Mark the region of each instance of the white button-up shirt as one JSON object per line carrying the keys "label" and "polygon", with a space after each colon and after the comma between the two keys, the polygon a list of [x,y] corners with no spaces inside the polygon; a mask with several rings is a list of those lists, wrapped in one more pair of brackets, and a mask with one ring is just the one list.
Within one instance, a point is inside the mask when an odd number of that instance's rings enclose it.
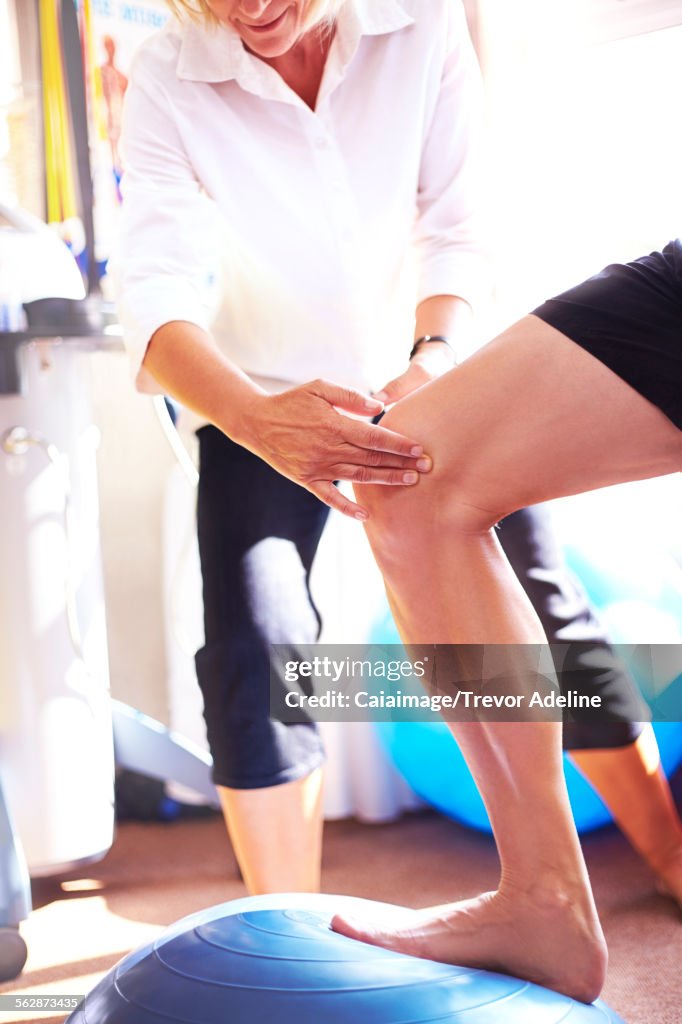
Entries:
{"label": "white button-up shirt", "polygon": [[[436,294],[454,294],[473,302],[487,278],[479,224],[480,77],[460,0],[347,0],[339,14],[315,109],[310,109],[269,65],[250,54],[232,28],[174,22],[142,44],[134,61],[123,115],[124,201],[117,270],[120,318],[140,390],[158,390],[141,364],[152,333],[166,322],[183,319],[208,329],[226,355],[270,391],[320,377],[366,390],[377,388],[407,365],[417,301]],[[212,276],[220,287],[206,287]]]}

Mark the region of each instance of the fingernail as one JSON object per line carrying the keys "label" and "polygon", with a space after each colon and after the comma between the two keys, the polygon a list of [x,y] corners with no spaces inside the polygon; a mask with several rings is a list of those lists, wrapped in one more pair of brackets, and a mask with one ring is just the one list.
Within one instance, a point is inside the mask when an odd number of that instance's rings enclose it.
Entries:
{"label": "fingernail", "polygon": [[418,473],[410,471],[403,474],[403,482],[406,484],[415,484],[418,480]]}
{"label": "fingernail", "polygon": [[361,521],[365,521],[369,518],[368,513],[364,510],[361,509],[355,512],[355,518]]}
{"label": "fingernail", "polygon": [[387,393],[385,391],[381,391],[373,394],[373,398],[383,404],[387,401],[388,397]]}
{"label": "fingernail", "polygon": [[418,471],[424,472],[428,472],[432,467],[432,461],[430,457],[426,456],[418,459],[416,463],[416,467]]}
{"label": "fingernail", "polygon": [[410,452],[411,456],[418,457],[423,454],[423,446],[419,445],[417,446],[413,446]]}

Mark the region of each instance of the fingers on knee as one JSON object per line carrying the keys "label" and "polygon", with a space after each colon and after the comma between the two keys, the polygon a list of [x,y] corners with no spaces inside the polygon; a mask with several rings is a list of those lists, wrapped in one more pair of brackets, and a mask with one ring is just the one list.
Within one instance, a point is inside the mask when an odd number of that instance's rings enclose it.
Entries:
{"label": "fingers on knee", "polygon": [[424,428],[420,429],[407,399],[387,413],[382,420],[382,426],[420,441],[435,463],[430,473],[420,475],[418,483],[410,486],[355,485],[357,500],[371,513],[367,528],[374,545],[382,548],[393,548],[404,555],[406,551],[427,541],[436,533],[445,538],[461,538],[488,532],[507,512],[503,496],[497,502],[490,493],[483,494],[478,481],[494,478],[494,470],[483,462],[481,454],[477,451],[458,454],[450,444],[444,452],[441,440],[424,435]]}

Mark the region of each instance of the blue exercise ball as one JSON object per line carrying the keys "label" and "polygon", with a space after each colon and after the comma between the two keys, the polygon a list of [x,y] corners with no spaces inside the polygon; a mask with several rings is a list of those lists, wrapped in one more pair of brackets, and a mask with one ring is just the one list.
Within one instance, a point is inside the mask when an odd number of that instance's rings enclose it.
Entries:
{"label": "blue exercise ball", "polygon": [[500,1003],[504,1003],[504,1024],[557,1024],[568,1019],[574,1024],[624,1024],[601,1000],[588,1006],[554,992],[508,976],[417,959],[352,940],[330,931],[330,918],[339,910],[368,914],[382,905],[348,897],[297,894],[260,896],[233,901],[186,918],[164,932],[156,942],[129,955],[113,968],[68,1019],[71,1024],[264,1024],[414,1024],[437,1020],[445,1024],[500,1024]]}
{"label": "blue exercise ball", "polygon": [[[443,814],[468,826],[490,833],[490,822],[480,794],[466,763],[447,725],[440,721],[377,721],[375,725],[383,745],[398,770],[418,796]],[[656,712],[658,717],[671,720],[654,722],[654,727],[665,772],[669,777],[682,764],[682,723],[677,720],[682,702],[682,674],[670,680],[665,692],[656,699]],[[611,813],[591,785],[568,758],[564,756],[564,768],[568,792],[577,829],[584,834],[606,825],[612,821]],[[399,634],[387,609],[372,631],[371,642],[379,644],[401,644]],[[616,642],[626,643],[627,628],[618,630],[618,608],[606,605],[606,611],[612,610],[611,620],[608,624]],[[593,572],[591,576],[582,566],[592,600],[604,593],[596,584],[603,578]],[[650,612],[652,616],[659,614],[659,609],[652,606]],[[637,664],[631,666],[634,677],[638,677]],[[682,622],[682,607],[678,611]],[[668,604],[667,613],[672,614]],[[638,679],[641,685],[646,681]]]}
{"label": "blue exercise ball", "polygon": [[[443,814],[470,827],[490,833],[490,822],[478,789],[457,744],[447,726],[441,722],[377,722],[376,727],[382,742],[397,769],[420,797]],[[610,812],[591,786],[565,756],[564,767],[569,796],[577,829],[584,834],[607,824],[612,820]],[[662,762],[670,770],[679,764],[682,741],[680,726],[676,723],[661,723],[654,727],[662,754]]]}

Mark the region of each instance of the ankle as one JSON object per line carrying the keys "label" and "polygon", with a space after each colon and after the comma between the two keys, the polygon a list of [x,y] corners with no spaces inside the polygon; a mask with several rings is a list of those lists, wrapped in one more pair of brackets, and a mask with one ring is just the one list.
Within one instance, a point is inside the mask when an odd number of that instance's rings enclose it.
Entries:
{"label": "ankle", "polygon": [[561,910],[586,906],[593,910],[594,904],[592,892],[586,872],[573,866],[563,871],[553,870],[538,877],[523,876],[503,870],[498,888],[499,895],[506,898],[524,899],[533,904]]}
{"label": "ankle", "polygon": [[578,929],[588,943],[594,942],[596,948],[604,944],[604,938],[592,891],[587,877],[573,877],[562,875],[542,878],[521,886],[516,882],[505,880],[501,881],[497,895],[501,901],[512,907],[524,906],[530,914],[537,916],[539,920],[548,920],[563,919],[572,921],[573,927]]}

